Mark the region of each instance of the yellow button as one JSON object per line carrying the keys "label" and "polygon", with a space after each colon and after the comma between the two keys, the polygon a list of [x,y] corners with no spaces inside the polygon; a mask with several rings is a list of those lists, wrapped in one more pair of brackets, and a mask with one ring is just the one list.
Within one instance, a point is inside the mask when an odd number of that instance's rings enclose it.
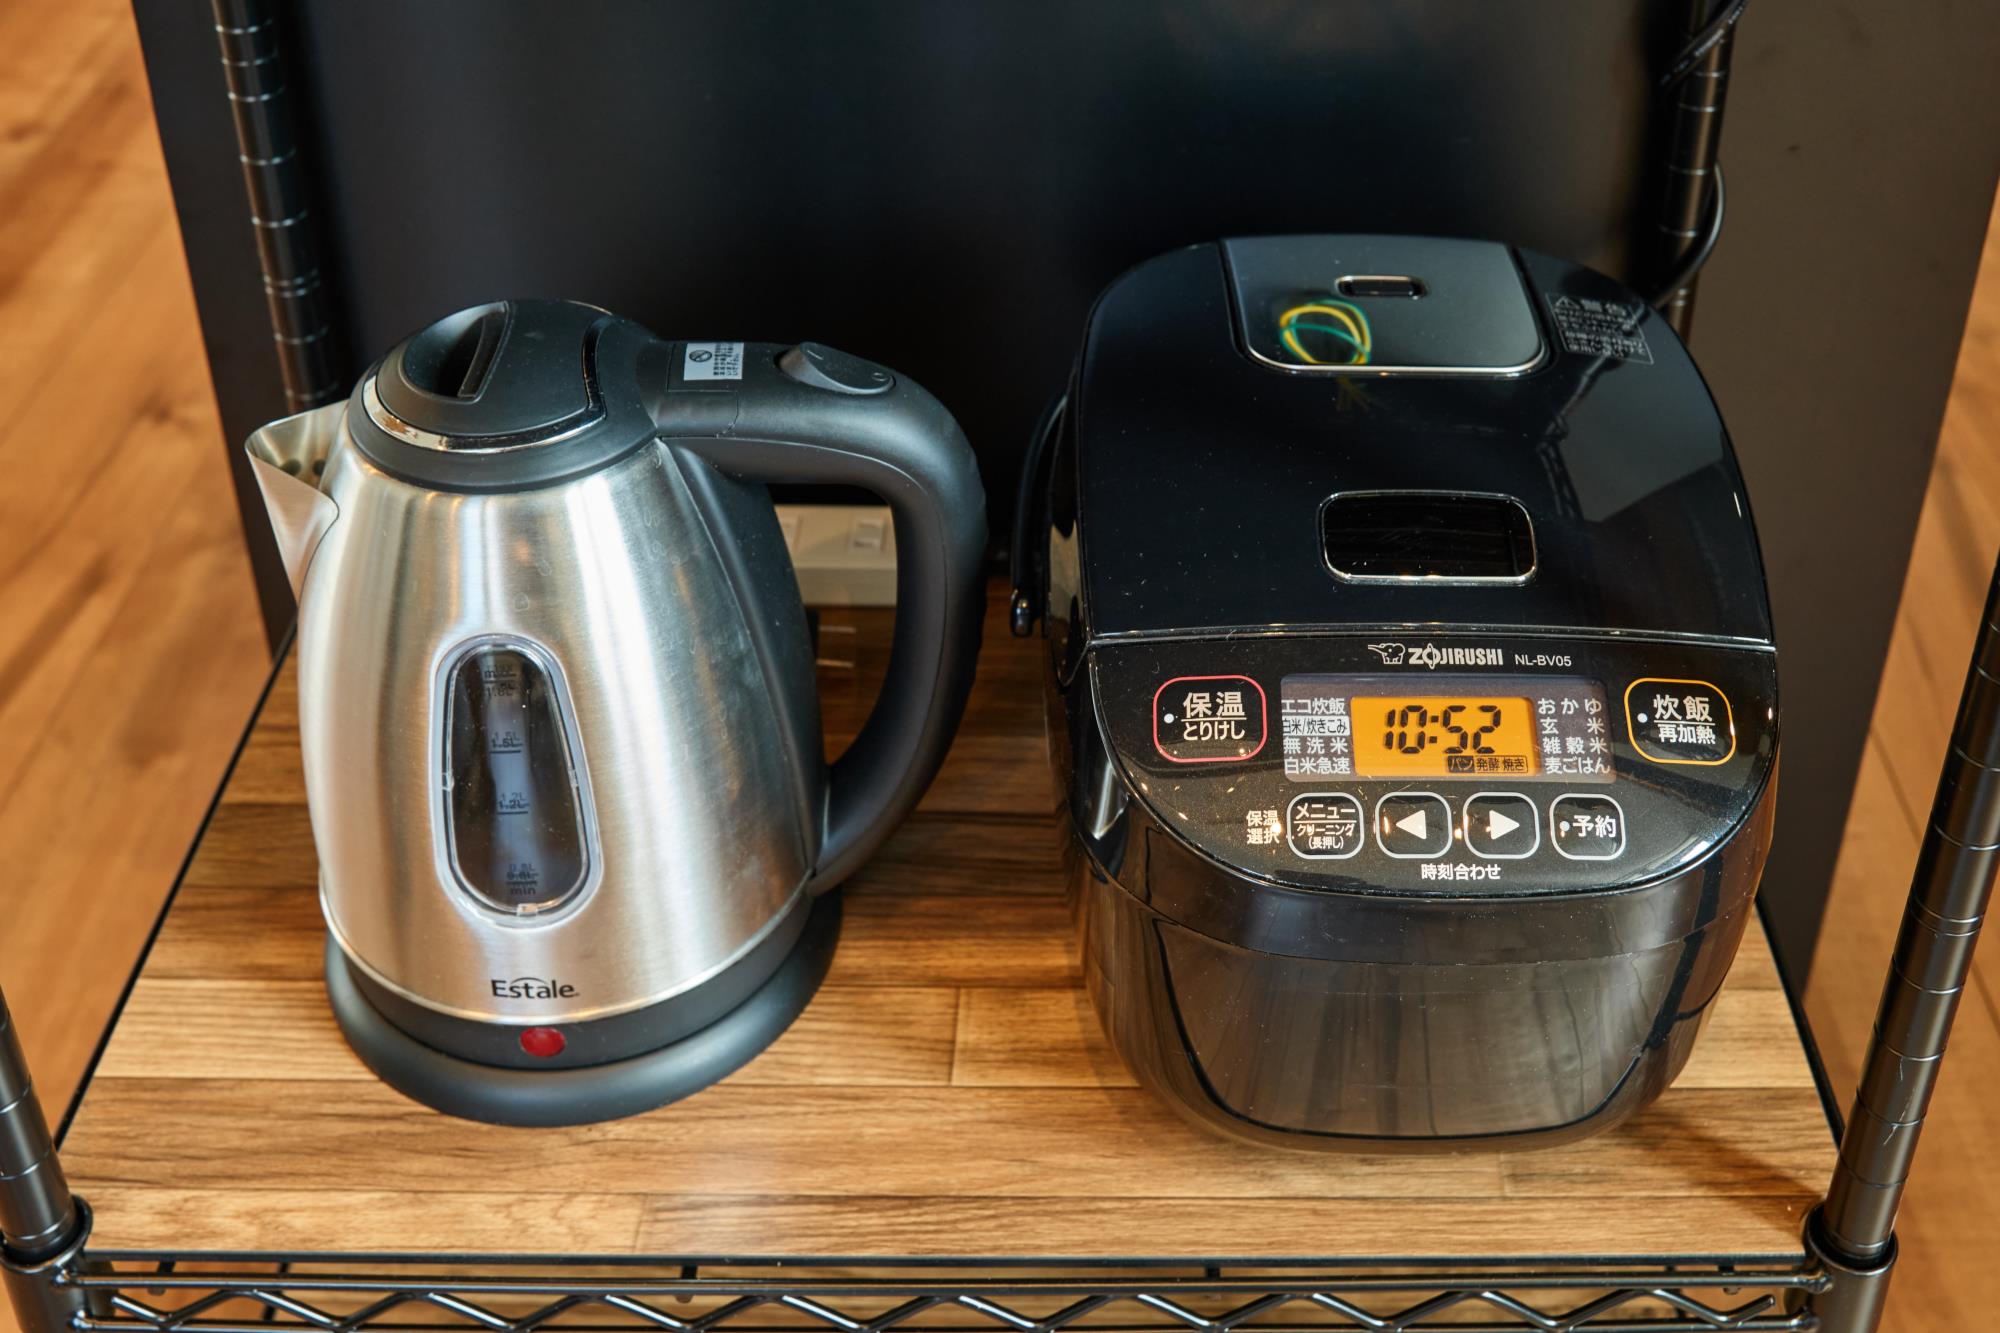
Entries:
{"label": "yellow button", "polygon": [[1625,710],[1631,744],[1640,755],[1653,763],[1713,766],[1725,763],[1734,755],[1736,744],[1731,705],[1725,694],[1711,682],[1668,678],[1641,678],[1633,681],[1625,690]]}

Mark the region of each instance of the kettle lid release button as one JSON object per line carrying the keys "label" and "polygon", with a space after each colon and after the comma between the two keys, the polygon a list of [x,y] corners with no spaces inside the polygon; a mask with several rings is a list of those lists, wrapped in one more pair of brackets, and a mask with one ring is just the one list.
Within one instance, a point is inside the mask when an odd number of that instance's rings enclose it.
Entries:
{"label": "kettle lid release button", "polygon": [[884,393],[894,386],[894,377],[886,370],[871,363],[817,343],[803,342],[785,351],[778,359],[779,368],[791,378],[810,387],[843,394],[864,396]]}

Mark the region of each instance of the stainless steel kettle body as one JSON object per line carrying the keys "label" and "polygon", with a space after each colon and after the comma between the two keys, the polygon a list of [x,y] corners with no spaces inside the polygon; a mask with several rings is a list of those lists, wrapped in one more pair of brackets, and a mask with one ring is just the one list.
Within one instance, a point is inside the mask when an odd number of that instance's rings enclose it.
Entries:
{"label": "stainless steel kettle body", "polygon": [[[827,350],[666,343],[588,306],[518,301],[464,312],[411,338],[361,381],[353,400],[266,427],[248,446],[300,597],[296,642],[302,750],[329,938],[329,982],[350,1040],[390,1082],[461,1115],[536,1123],[596,1118],[672,1099],[754,1055],[808,998],[833,940],[837,909],[818,897],[871,851],[928,784],[962,708],[977,643],[983,511],[969,449],[922,390]],[[847,770],[822,760],[807,624],[763,482],[833,474],[875,485],[892,501],[906,573],[892,681]],[[812,369],[830,364],[871,391],[815,384]],[[736,365],[736,380],[707,378],[717,348]]]}

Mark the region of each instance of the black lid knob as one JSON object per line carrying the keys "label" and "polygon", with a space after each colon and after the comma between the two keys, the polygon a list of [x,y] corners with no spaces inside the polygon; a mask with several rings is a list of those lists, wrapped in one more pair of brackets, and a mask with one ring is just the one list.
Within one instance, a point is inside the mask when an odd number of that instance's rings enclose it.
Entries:
{"label": "black lid knob", "polygon": [[656,437],[645,385],[666,383],[668,348],[639,326],[590,305],[560,300],[513,300],[471,307],[437,321],[396,346],[357,386],[347,408],[347,428],[364,456],[396,478],[439,489],[478,492],[507,491],[552,484],[609,466]]}
{"label": "black lid knob", "polygon": [[406,425],[438,437],[437,448],[487,449],[504,440],[525,440],[570,431],[602,413],[594,356],[595,332],[614,318],[596,307],[562,300],[514,300],[475,306],[444,317],[404,341],[384,358],[377,373],[376,392],[383,407]]}

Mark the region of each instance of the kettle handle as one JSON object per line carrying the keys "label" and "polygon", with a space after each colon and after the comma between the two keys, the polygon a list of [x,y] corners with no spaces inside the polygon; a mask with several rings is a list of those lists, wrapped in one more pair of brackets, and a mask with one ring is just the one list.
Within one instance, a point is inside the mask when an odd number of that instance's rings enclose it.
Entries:
{"label": "kettle handle", "polygon": [[886,677],[871,713],[848,749],[829,767],[823,837],[807,890],[822,894],[857,869],[919,801],[944,760],[969,694],[981,640],[985,596],[982,576],[987,534],[984,494],[973,453],[953,416],[922,387],[852,358],[839,357],[843,368],[860,367],[889,385],[859,394],[786,369],[800,350],[752,343],[745,348],[741,386],[681,385],[679,372],[656,412],[661,435],[722,472],[748,482],[850,485],[875,493],[892,511],[896,549],[896,616]]}

